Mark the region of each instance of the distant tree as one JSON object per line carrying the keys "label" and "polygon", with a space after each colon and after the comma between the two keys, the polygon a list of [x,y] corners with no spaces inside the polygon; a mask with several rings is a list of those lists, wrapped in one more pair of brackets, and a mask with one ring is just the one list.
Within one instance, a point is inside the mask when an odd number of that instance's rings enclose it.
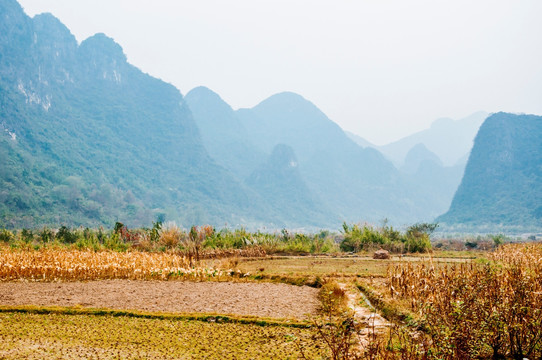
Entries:
{"label": "distant tree", "polygon": [[414,236],[422,234],[426,234],[429,236],[434,232],[439,225],[437,224],[439,223],[417,223],[415,224],[410,226],[407,230],[407,235],[414,235]]}
{"label": "distant tree", "polygon": [[493,241],[495,245],[497,247],[503,244],[505,239],[505,237],[503,234],[500,234],[496,235],[489,235],[489,236]]}
{"label": "distant tree", "polygon": [[61,226],[58,231],[56,235],[56,239],[64,243],[71,244],[75,243],[77,240],[77,235],[65,226]]}

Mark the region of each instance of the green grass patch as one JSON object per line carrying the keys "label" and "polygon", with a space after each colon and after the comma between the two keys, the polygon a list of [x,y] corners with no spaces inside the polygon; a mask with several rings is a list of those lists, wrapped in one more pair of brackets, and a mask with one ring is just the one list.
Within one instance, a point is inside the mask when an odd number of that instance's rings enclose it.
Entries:
{"label": "green grass patch", "polygon": [[41,306],[26,305],[24,306],[0,306],[0,313],[16,313],[46,315],[52,314],[61,315],[107,316],[114,317],[126,317],[163,320],[192,321],[198,321],[222,323],[233,323],[254,325],[261,326],[276,326],[300,328],[310,328],[310,324],[306,322],[298,322],[287,319],[281,319],[250,316],[242,316],[228,315],[209,313],[185,313],[150,312],[126,310],[104,309],[77,307]]}
{"label": "green grass patch", "polygon": [[365,283],[356,281],[355,285],[363,294],[374,308],[386,319],[391,322],[402,323],[414,326],[417,326],[412,313],[401,306],[388,300],[378,292],[373,289],[372,287]]}

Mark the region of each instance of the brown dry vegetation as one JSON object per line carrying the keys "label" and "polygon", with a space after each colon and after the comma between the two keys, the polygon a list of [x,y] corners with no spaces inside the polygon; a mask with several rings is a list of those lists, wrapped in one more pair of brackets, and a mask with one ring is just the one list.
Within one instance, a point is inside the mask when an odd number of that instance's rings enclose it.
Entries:
{"label": "brown dry vegetation", "polygon": [[455,264],[443,267],[436,267],[430,263],[418,265],[404,264],[394,266],[389,269],[389,291],[391,296],[406,300],[410,303],[410,309],[418,313],[423,328],[433,344],[432,353],[438,358],[450,359],[489,358],[538,359],[542,357],[542,244],[517,244],[503,246],[489,256],[490,261]]}
{"label": "brown dry vegetation", "polygon": [[152,253],[135,251],[127,252],[79,250],[51,249],[42,248],[36,251],[28,250],[10,249],[5,247],[0,250],[0,280],[5,281],[23,279],[41,281],[73,281],[107,279],[155,279],[166,280],[172,278],[199,280],[223,277],[240,274],[232,271],[225,272],[215,268],[191,267],[186,257],[175,253]]}

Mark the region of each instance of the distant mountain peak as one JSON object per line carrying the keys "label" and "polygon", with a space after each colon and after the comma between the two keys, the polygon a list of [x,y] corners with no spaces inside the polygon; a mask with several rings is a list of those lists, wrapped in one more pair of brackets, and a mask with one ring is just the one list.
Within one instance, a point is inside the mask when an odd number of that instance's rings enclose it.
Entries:
{"label": "distant mountain peak", "polygon": [[[298,169],[298,161],[293,148],[285,144],[277,144],[273,149],[267,159],[252,175],[252,181],[254,181],[255,177],[268,176],[271,172],[277,176],[287,177],[294,176],[299,176]],[[268,175],[261,175],[266,174]]]}
{"label": "distant mountain peak", "polygon": [[284,101],[285,100],[293,100],[297,101],[301,100],[304,101],[308,101],[302,96],[294,92],[288,91],[285,91],[274,94],[267,99],[275,99]]}
{"label": "distant mountain peak", "polygon": [[187,95],[189,94],[198,95],[204,95],[220,97],[218,94],[209,88],[205,86],[197,86],[188,92]]}
{"label": "distant mountain peak", "polygon": [[20,4],[15,0],[2,0],[0,3],[0,14],[3,14],[5,19],[12,16],[15,15],[20,16],[23,12],[23,10]]}
{"label": "distant mountain peak", "polygon": [[538,216],[537,210],[542,202],[542,148],[539,140],[542,135],[542,116],[528,115],[519,115],[500,112],[491,115],[485,120],[478,133],[466,167],[464,176],[447,213],[441,216],[438,221],[449,224],[491,225],[506,226],[529,226],[542,228],[542,220]]}
{"label": "distant mountain peak", "polygon": [[298,169],[298,162],[293,148],[284,144],[277,144],[273,149],[272,153],[268,156],[267,160],[262,163],[259,168],[254,171],[248,180],[249,185],[259,182],[267,183],[271,177],[279,179],[284,179],[292,177],[299,177],[300,175]]}
{"label": "distant mountain peak", "polygon": [[33,20],[35,24],[42,24],[42,27],[47,27],[51,28],[47,30],[56,29],[62,29],[63,31],[70,32],[68,28],[57,18],[52,14],[48,12],[44,12],[46,13],[41,13],[34,16]]}
{"label": "distant mountain peak", "polygon": [[445,118],[440,118],[433,121],[430,127],[431,128],[444,128],[450,126],[454,123],[454,120],[450,118],[444,117]]}
{"label": "distant mountain peak", "polygon": [[[327,135],[331,132],[339,132],[344,134],[338,125],[333,122],[314,104],[300,95],[292,92],[283,92],[270,96],[248,111],[254,114],[259,114],[253,120],[257,121],[261,126],[262,121],[267,122],[267,126],[278,129],[283,133],[288,132],[296,132],[295,136],[299,135],[299,129],[308,130],[318,128],[323,129],[325,126]],[[284,143],[290,145],[294,145],[289,141],[279,141],[275,143]],[[241,109],[237,112],[245,113],[247,109]],[[297,154],[301,157],[304,156],[296,150]]]}
{"label": "distant mountain peak", "polygon": [[94,76],[119,84],[123,82],[122,68],[127,65],[127,59],[120,45],[111,38],[102,33],[98,33],[83,41],[79,47],[79,54],[81,61],[89,67],[89,70],[94,72]]}
{"label": "distant mountain peak", "polygon": [[402,170],[408,173],[415,173],[419,168],[421,164],[428,161],[433,163],[439,166],[442,166],[442,162],[438,156],[433,152],[428,149],[423,143],[418,143],[409,150],[405,158],[405,161]]}
{"label": "distant mountain peak", "polygon": [[119,62],[126,62],[127,60],[126,56],[123,51],[122,47],[111,38],[106,35],[102,33],[98,33],[83,41],[80,46],[80,51],[86,55],[90,61],[95,60],[102,58],[112,60]]}
{"label": "distant mountain peak", "polygon": [[281,92],[273,95],[264,100],[257,105],[256,108],[261,107],[280,107],[284,109],[301,109],[309,107],[317,109],[317,108],[313,103],[306,99],[302,96],[296,93],[287,91],[285,92]]}
{"label": "distant mountain peak", "polygon": [[34,29],[34,35],[33,42],[39,46],[53,47],[57,50],[64,48],[70,49],[66,51],[76,52],[75,51],[78,45],[75,37],[65,25],[60,20],[50,13],[44,13],[34,16],[32,20]]}
{"label": "distant mountain peak", "polygon": [[200,103],[204,104],[205,108],[214,107],[219,107],[231,113],[233,110],[217,93],[208,88],[204,86],[199,86],[189,91],[185,96],[185,101],[189,104],[195,105]]}
{"label": "distant mountain peak", "polygon": [[411,148],[407,154],[407,158],[412,157],[417,157],[421,155],[425,157],[429,156],[434,158],[435,160],[438,159],[438,156],[432,152],[422,143],[417,144]]}
{"label": "distant mountain peak", "polygon": [[407,153],[412,147],[419,143],[423,143],[427,148],[438,156],[446,166],[452,166],[472,148],[473,140],[481,124],[487,116],[487,113],[480,111],[458,120],[447,118],[436,119],[429,128],[415,133],[396,141],[386,145],[377,147],[382,152],[398,166],[403,163]]}

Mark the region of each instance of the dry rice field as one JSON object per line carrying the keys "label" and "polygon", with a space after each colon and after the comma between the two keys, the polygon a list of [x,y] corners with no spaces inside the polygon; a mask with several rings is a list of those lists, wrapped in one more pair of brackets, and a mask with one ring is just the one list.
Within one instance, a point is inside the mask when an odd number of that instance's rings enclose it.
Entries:
{"label": "dry rice field", "polygon": [[138,310],[150,312],[207,313],[295,319],[301,320],[316,314],[318,304],[317,289],[304,286],[298,286],[276,283],[191,282],[187,281],[134,281],[117,279],[82,282],[0,282],[0,305],[17,306],[23,305],[84,307],[129,310]]}

